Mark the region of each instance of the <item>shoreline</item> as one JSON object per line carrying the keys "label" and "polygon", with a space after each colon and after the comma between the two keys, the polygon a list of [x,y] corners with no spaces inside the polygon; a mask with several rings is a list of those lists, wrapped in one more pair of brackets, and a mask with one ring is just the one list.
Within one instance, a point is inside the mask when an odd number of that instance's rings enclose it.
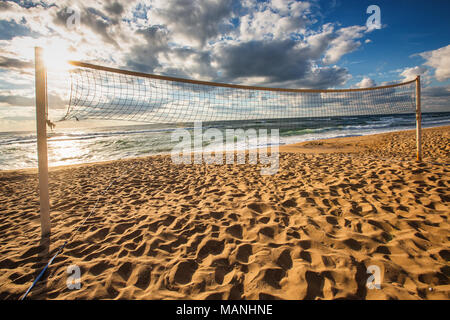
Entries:
{"label": "shoreline", "polygon": [[[331,153],[335,152],[352,153],[358,153],[353,147],[360,142],[368,142],[373,139],[392,134],[401,133],[415,133],[416,129],[406,129],[404,130],[400,130],[364,135],[360,135],[341,137],[326,138],[306,141],[291,144],[279,145],[279,152],[322,153]],[[162,154],[148,155],[112,160],[98,161],[63,165],[53,166],[49,166],[49,172],[86,166],[109,164],[116,162],[139,160],[156,157],[163,157],[170,156],[170,153],[160,153]],[[31,168],[0,170],[0,174],[12,174],[16,173],[29,174],[37,174],[37,167]],[[422,128],[422,132],[433,130],[446,130],[450,128],[450,124],[445,126],[441,126]],[[415,157],[415,148],[411,150],[411,155]],[[219,151],[219,153],[225,154],[232,151]],[[335,143],[337,147],[330,146],[330,143]],[[353,146],[345,145],[349,143],[354,145]],[[270,150],[270,146],[266,149]],[[246,154],[249,150],[245,150]]]}

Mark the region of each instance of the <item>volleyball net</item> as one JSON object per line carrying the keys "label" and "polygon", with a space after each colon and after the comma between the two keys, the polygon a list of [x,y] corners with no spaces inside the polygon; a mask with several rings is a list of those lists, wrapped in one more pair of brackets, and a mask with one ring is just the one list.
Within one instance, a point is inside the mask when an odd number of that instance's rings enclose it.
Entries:
{"label": "volleyball net", "polygon": [[71,60],[73,68],[70,72],[70,81],[71,89],[69,106],[63,120],[74,119],[78,120],[87,119],[126,120],[150,123],[179,123],[223,121],[250,121],[275,119],[287,123],[293,119],[303,118],[400,114],[415,113],[417,104],[417,80],[378,87],[351,89],[319,90],[258,87],[210,82],[155,75],[105,67]]}

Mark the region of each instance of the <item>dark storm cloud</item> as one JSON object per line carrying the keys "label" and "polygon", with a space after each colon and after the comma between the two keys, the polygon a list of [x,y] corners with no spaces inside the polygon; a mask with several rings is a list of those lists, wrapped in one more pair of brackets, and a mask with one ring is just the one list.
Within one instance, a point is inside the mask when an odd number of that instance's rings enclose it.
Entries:
{"label": "dark storm cloud", "polygon": [[136,31],[137,34],[142,35],[146,42],[145,44],[132,47],[130,56],[126,62],[126,67],[133,69],[131,70],[150,73],[156,68],[162,66],[158,60],[158,53],[169,51],[168,44],[168,31],[163,27],[157,26],[153,26],[148,28]]}
{"label": "dark storm cloud", "polygon": [[21,71],[28,69],[33,68],[34,64],[30,61],[26,61],[8,57],[0,56],[0,68],[5,69],[13,69]]}
{"label": "dark storm cloud", "polygon": [[113,37],[109,32],[110,23],[106,17],[99,11],[92,8],[87,8],[84,15],[81,16],[81,23],[83,23],[87,26],[94,32],[98,34],[102,37],[104,41],[115,46],[116,47],[120,47],[116,41]]}
{"label": "dark storm cloud", "polygon": [[233,0],[213,1],[174,0],[168,1],[168,8],[162,9],[157,12],[161,15],[166,22],[170,30],[176,33],[182,34],[186,37],[198,41],[200,45],[204,45],[206,41],[220,34],[224,34],[231,30],[231,26],[224,20],[231,17]]}
{"label": "dark storm cloud", "polygon": [[21,96],[15,95],[0,95],[0,103],[5,103],[12,106],[30,106],[34,105],[35,101],[35,99],[33,98],[29,98]]}
{"label": "dark storm cloud", "polygon": [[[107,43],[114,45],[115,47],[119,47],[118,43],[114,38],[109,29],[113,24],[117,23],[116,19],[113,23],[106,15],[97,9],[88,7],[89,8],[84,8],[80,14],[80,22],[83,26],[87,27],[97,34]],[[53,20],[55,24],[62,26],[67,26],[67,22],[69,18],[73,15],[72,11],[68,12],[68,7],[64,7],[57,11],[55,16]]]}
{"label": "dark storm cloud", "polygon": [[286,80],[292,79],[305,74],[308,64],[308,60],[300,57],[295,57],[297,50],[294,50],[295,42],[291,40],[285,40],[283,41],[273,41],[269,42],[263,41],[252,41],[236,45],[225,47],[221,50],[220,54],[216,59],[224,73],[224,76],[230,79],[244,77],[268,77],[272,81],[276,81],[281,79]]}
{"label": "dark storm cloud", "polygon": [[154,55],[154,51],[150,48],[141,47],[134,50],[132,54],[132,57],[127,60],[126,64],[126,68],[135,71],[147,73],[152,73],[156,68],[162,66],[159,62],[157,57]]}
{"label": "dark storm cloud", "polygon": [[[192,61],[189,70],[176,70],[170,67],[164,69],[164,74],[169,75],[188,77],[194,73],[222,82],[239,82],[243,78],[249,79],[259,77],[265,78],[265,85],[282,86],[296,88],[328,88],[343,85],[349,76],[347,69],[335,66],[331,67],[313,68],[313,61],[321,56],[327,45],[321,45],[298,48],[295,40],[290,40],[253,41],[220,47],[215,53],[208,51],[197,50],[192,48],[170,48],[168,43],[170,39],[168,30],[161,26],[153,27],[137,31],[146,40],[146,44],[133,47],[132,52],[126,63],[126,67],[143,72],[153,72],[157,68],[162,67],[157,56],[169,52],[179,59]],[[213,61],[217,64],[219,72],[212,67]],[[323,43],[330,40],[324,37]]]}
{"label": "dark storm cloud", "polygon": [[[145,42],[132,47],[126,61],[125,68],[148,73],[153,73],[157,67],[162,74],[172,76],[184,78],[192,78],[194,74],[198,74],[204,77],[213,78],[217,75],[211,66],[211,53],[208,51],[203,51],[188,47],[169,47],[170,35],[169,30],[164,26],[156,26],[158,25],[138,30],[137,29],[136,34],[142,36]],[[169,60],[174,58],[178,61],[190,61],[189,67],[173,67],[169,65],[162,66],[160,62],[160,57],[164,57]]]}
{"label": "dark storm cloud", "polygon": [[344,83],[348,75],[347,69],[338,67],[313,68],[312,60],[320,56],[321,51],[310,47],[296,48],[296,41],[289,39],[290,40],[256,41],[252,41],[230,46],[223,47],[215,59],[223,73],[225,79],[230,81],[234,79],[241,78],[264,77],[269,84],[288,84],[292,87],[304,86],[305,87],[326,88]]}
{"label": "dark storm cloud", "polygon": [[111,14],[118,15],[122,14],[124,11],[124,7],[119,2],[115,1],[116,2],[110,3],[104,6],[104,8],[107,12]]}
{"label": "dark storm cloud", "polygon": [[182,60],[191,59],[189,60],[193,63],[189,69],[184,72],[189,78],[189,73],[193,73],[202,75],[204,77],[213,78],[217,77],[217,72],[211,67],[212,59],[211,52],[207,51],[203,51],[190,48],[175,48],[171,50],[173,55]]}
{"label": "dark storm cloud", "polygon": [[449,98],[450,96],[450,86],[439,86],[435,87],[431,87],[423,88],[422,91],[422,95],[425,97],[438,98],[442,98],[446,97]]}
{"label": "dark storm cloud", "polygon": [[165,28],[161,26],[153,26],[145,29],[141,29],[136,31],[137,34],[142,35],[147,42],[147,44],[160,49],[167,46],[168,38],[167,32]]}
{"label": "dark storm cloud", "polygon": [[345,68],[339,67],[326,67],[314,70],[314,69],[310,70],[305,78],[301,78],[296,81],[298,87],[312,88],[323,89],[331,88],[343,85],[348,80],[349,76],[348,70]]}
{"label": "dark storm cloud", "polygon": [[431,111],[450,111],[450,85],[445,86],[441,86],[431,87],[422,88],[422,109],[424,112]]}
{"label": "dark storm cloud", "polygon": [[[35,105],[35,97],[27,97],[19,95],[11,94],[13,95],[0,95],[0,102],[11,106],[20,107],[27,107]],[[48,94],[48,102],[52,109],[62,109],[66,107],[67,102],[59,96],[54,94]]]}

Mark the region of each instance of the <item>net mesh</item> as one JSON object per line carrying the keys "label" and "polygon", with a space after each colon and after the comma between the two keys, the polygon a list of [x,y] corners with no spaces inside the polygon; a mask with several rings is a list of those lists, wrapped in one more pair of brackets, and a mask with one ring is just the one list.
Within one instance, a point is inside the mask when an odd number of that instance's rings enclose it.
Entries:
{"label": "net mesh", "polygon": [[71,70],[71,97],[67,112],[63,119],[102,119],[138,121],[148,123],[186,123],[198,121],[240,121],[274,119],[289,121],[289,119],[323,117],[398,114],[415,112],[415,81],[382,87],[362,89],[324,90],[305,90],[250,87],[189,80],[143,74],[77,63],[76,69]]}

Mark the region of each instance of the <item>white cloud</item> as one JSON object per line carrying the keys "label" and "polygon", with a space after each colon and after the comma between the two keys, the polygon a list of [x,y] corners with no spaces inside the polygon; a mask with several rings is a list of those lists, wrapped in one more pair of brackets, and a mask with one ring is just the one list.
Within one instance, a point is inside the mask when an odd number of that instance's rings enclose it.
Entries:
{"label": "white cloud", "polygon": [[404,80],[407,81],[415,79],[418,75],[427,75],[428,71],[428,69],[424,67],[420,66],[416,66],[416,67],[405,68],[400,74],[401,78],[402,76]]}
{"label": "white cloud", "polygon": [[355,86],[359,88],[365,88],[372,87],[376,86],[376,84],[374,80],[368,77],[363,77],[363,78],[360,82],[356,83],[356,85]]}
{"label": "white cloud", "polygon": [[445,46],[436,50],[425,52],[419,55],[425,59],[426,59],[425,65],[429,66],[435,69],[435,73],[434,74],[436,79],[440,81],[444,81],[450,79],[450,45]]}
{"label": "white cloud", "polygon": [[339,61],[343,55],[347,54],[355,50],[361,46],[361,42],[356,40],[364,37],[364,32],[368,29],[364,26],[351,26],[349,27],[342,28],[337,31],[337,37],[331,41],[330,46],[325,55],[322,61],[326,64],[333,64]]}
{"label": "white cloud", "polygon": [[240,17],[240,22],[239,33],[236,37],[236,40],[241,41],[268,39],[275,39],[279,40],[286,39],[292,34],[302,34],[306,32],[306,27],[316,21],[314,15],[310,9],[311,5],[307,2],[299,2],[284,0],[274,0],[265,6],[261,4],[251,4],[246,7],[248,12],[244,15]]}

